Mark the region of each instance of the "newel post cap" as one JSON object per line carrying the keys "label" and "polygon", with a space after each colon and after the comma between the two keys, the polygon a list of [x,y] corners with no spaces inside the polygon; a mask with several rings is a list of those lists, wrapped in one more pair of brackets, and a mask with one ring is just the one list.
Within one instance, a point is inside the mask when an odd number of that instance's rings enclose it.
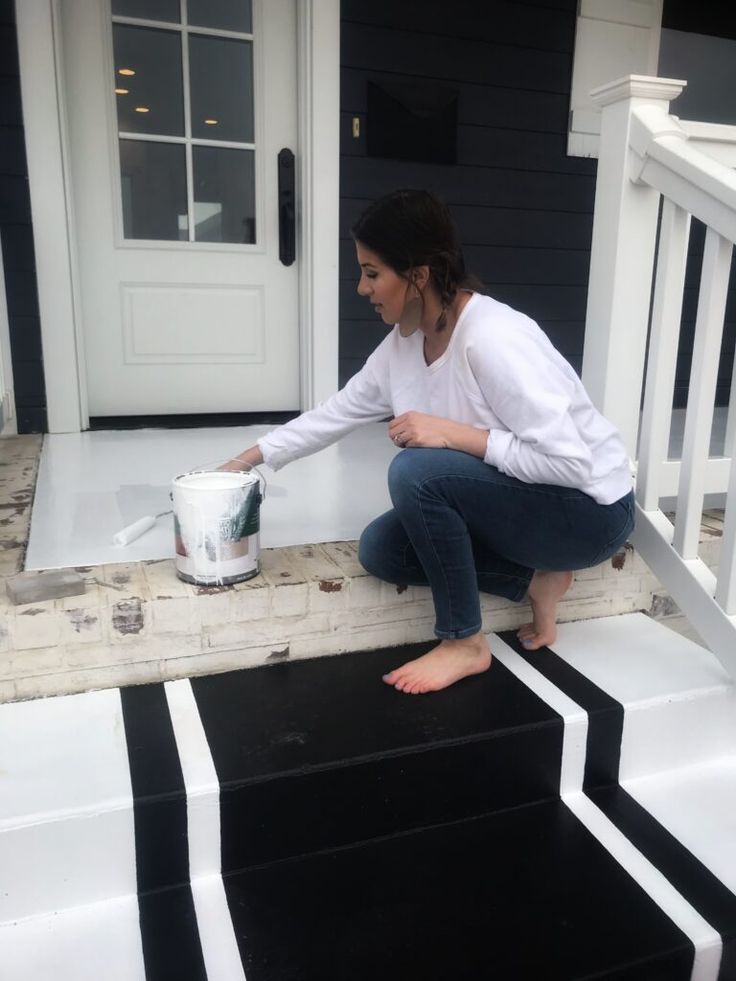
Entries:
{"label": "newel post cap", "polygon": [[615,103],[635,98],[670,102],[680,95],[687,84],[686,80],[663,78],[632,74],[620,78],[593,89],[590,93],[590,97],[593,103],[602,108]]}

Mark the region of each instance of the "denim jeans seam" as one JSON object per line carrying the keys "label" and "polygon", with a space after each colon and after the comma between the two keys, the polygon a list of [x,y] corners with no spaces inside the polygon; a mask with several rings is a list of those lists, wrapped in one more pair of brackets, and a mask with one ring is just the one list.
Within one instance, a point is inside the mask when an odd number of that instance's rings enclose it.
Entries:
{"label": "denim jeans seam", "polygon": [[[597,504],[594,498],[584,492],[565,487],[565,485],[559,485],[561,490],[574,490],[571,494],[560,495],[554,491],[539,490],[538,485],[526,484],[520,482],[522,486],[513,488],[515,493],[521,492],[535,494],[541,496],[552,497],[567,501],[591,501]],[[416,486],[420,489],[433,480],[443,480],[448,479],[457,480],[474,481],[485,485],[492,482],[480,477],[458,473],[441,473],[443,474],[429,476]]]}
{"label": "denim jeans seam", "polygon": [[[449,584],[443,565],[439,558],[433,539],[429,532],[423,510],[421,505],[420,492],[427,481],[424,481],[420,484],[416,485],[416,500],[426,536],[431,545],[437,564],[443,575],[445,588],[445,593],[448,598],[449,612],[449,621],[453,623],[452,606]],[[437,632],[437,627],[435,622],[435,633],[440,636]],[[437,609],[435,604],[435,615],[437,619]]]}
{"label": "denim jeans seam", "polygon": [[626,516],[617,533],[609,539],[607,543],[600,549],[587,568],[591,568],[603,561],[600,557],[606,554],[614,543],[620,538],[623,531],[629,525],[626,536],[630,533],[633,527],[632,513],[627,509]]}

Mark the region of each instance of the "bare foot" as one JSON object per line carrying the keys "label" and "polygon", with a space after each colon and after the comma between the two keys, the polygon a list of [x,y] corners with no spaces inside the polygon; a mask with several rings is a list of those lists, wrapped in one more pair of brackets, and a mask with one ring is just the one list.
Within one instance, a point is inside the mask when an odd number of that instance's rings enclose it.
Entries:
{"label": "bare foot", "polygon": [[533,615],[533,622],[523,625],[517,634],[526,650],[535,650],[554,643],[556,636],[556,620],[557,604],[570,587],[574,573],[566,571],[548,571],[536,570],[531,580],[528,593]]}
{"label": "bare foot", "polygon": [[484,672],[490,667],[492,658],[486,637],[480,632],[471,637],[458,640],[444,640],[436,647],[426,654],[401,666],[383,677],[384,681],[398,690],[410,694],[418,694],[441,690],[468,676]]}

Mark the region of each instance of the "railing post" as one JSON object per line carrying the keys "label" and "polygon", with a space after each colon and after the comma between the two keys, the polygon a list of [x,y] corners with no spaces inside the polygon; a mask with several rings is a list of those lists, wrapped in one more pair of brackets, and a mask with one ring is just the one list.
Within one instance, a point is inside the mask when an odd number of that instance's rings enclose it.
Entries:
{"label": "railing post", "polygon": [[602,109],[601,132],[589,277],[582,379],[593,401],[601,412],[620,429],[631,457],[635,457],[645,356],[656,237],[659,194],[649,186],[637,183],[637,157],[630,148],[629,139],[632,111],[641,105],[656,104],[668,110],[670,101],[680,94],[686,82],[631,75],[593,90],[591,97]]}

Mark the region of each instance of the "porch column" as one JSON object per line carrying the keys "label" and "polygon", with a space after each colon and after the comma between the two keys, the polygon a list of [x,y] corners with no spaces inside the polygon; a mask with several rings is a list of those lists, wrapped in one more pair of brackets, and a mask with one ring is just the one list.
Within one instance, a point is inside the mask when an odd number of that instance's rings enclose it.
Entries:
{"label": "porch column", "polygon": [[590,98],[602,108],[601,130],[586,316],[582,379],[596,407],[621,431],[630,456],[635,459],[648,326],[659,200],[659,193],[647,185],[637,183],[637,158],[629,145],[632,110],[646,104],[654,104],[668,112],[670,101],[678,96],[686,85],[685,81],[630,75],[593,90]]}
{"label": "porch column", "polygon": [[54,16],[54,0],[22,0],[16,7],[21,86],[35,250],[47,408],[48,428],[50,433],[78,432],[87,424],[82,409],[84,379],[80,376],[78,354],[81,339],[76,336],[75,318],[73,258],[70,247],[70,216],[68,212],[63,127],[63,98],[58,86],[57,69],[60,59],[58,32]]}

